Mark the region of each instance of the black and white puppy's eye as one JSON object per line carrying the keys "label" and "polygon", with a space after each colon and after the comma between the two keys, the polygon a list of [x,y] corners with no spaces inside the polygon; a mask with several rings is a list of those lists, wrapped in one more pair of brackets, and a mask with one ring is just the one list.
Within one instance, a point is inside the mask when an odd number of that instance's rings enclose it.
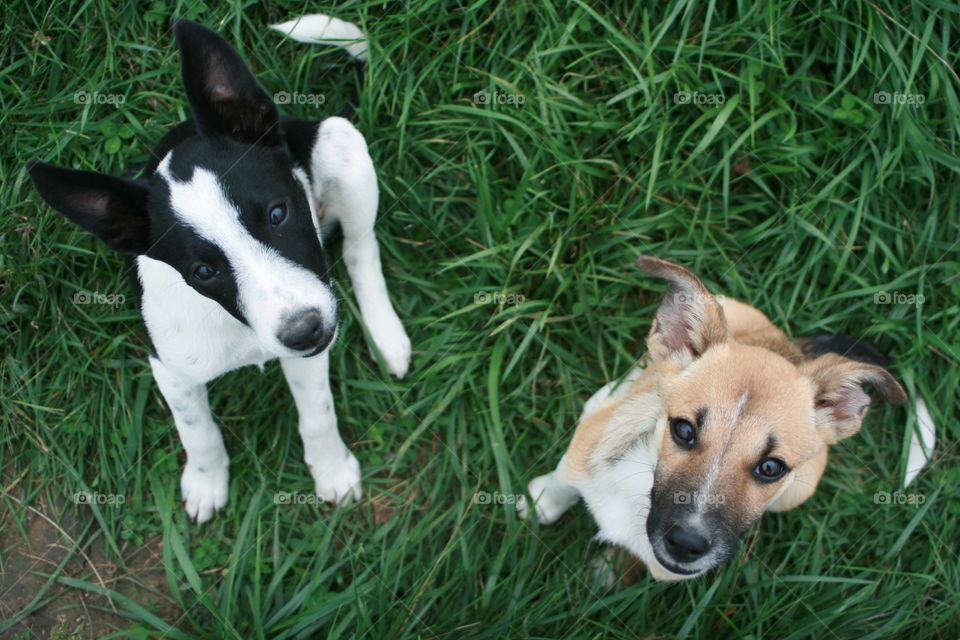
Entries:
{"label": "black and white puppy's eye", "polygon": [[758,481],[766,483],[771,483],[776,481],[783,477],[789,469],[783,461],[776,458],[767,458],[760,462],[754,470],[754,475]]}
{"label": "black and white puppy's eye", "polygon": [[193,274],[196,279],[202,281],[208,281],[220,273],[214,268],[205,264],[201,264],[195,267]]}
{"label": "black and white puppy's eye", "polygon": [[689,449],[693,447],[696,442],[696,429],[689,421],[682,418],[670,418],[670,429],[672,437],[675,443],[682,448]]}
{"label": "black and white puppy's eye", "polygon": [[286,205],[282,203],[272,204],[268,209],[268,218],[271,225],[275,227],[281,224],[287,218],[287,212]]}

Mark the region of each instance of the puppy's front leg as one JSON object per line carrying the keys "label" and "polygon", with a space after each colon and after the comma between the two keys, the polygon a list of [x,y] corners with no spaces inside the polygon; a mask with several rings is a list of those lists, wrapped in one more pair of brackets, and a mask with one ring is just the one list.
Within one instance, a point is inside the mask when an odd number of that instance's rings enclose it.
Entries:
{"label": "puppy's front leg", "polygon": [[281,364],[299,412],[299,430],[303,443],[305,460],[315,481],[316,494],[327,502],[342,503],[361,498],[360,471],[359,463],[340,438],[328,376],[329,350],[309,358],[282,358]]}
{"label": "puppy's front leg", "polygon": [[220,431],[214,422],[210,412],[205,384],[188,383],[169,369],[157,358],[151,357],[150,362],[155,379],[173,414],[177,430],[187,456],[187,460],[181,479],[181,491],[187,513],[199,523],[204,523],[226,504],[228,497],[229,471],[229,460]]}
{"label": "puppy's front leg", "polygon": [[402,378],[408,370],[411,354],[411,343],[389,299],[381,265],[379,250],[374,229],[378,203],[378,190],[376,174],[363,137],[345,118],[331,117],[321,123],[314,153],[314,173],[318,189],[317,195],[322,204],[325,215],[340,222],[343,235],[343,255],[354,289],[364,324],[392,375]]}
{"label": "puppy's front leg", "polygon": [[[565,481],[564,463],[566,455],[560,461],[555,470],[532,480],[528,486],[528,491],[535,504],[537,515],[541,524],[550,524],[554,522],[580,499],[580,491]],[[521,497],[517,504],[518,512],[521,519],[526,519],[529,512],[529,505],[525,497]]]}

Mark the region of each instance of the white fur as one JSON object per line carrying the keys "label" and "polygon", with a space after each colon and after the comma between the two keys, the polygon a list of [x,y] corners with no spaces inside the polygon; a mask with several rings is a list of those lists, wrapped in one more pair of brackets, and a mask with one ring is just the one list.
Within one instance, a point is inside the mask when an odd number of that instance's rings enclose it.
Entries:
{"label": "white fur", "polygon": [[364,62],[368,59],[368,45],[364,33],[354,24],[323,14],[313,14],[271,26],[270,28],[280,32],[300,42],[333,45],[342,47],[358,60]]}
{"label": "white fur", "polygon": [[932,418],[923,398],[918,396],[916,402],[917,427],[911,435],[909,454],[903,487],[908,487],[928,462],[936,445],[936,429]]}
{"label": "white fur", "polygon": [[[534,479],[528,486],[528,492],[535,502],[538,519],[543,525],[554,522],[582,497],[599,527],[597,539],[622,546],[642,560],[655,578],[662,580],[677,580],[693,576],[675,574],[662,566],[656,557],[646,531],[646,521],[650,507],[650,497],[658,455],[657,445],[662,437],[663,421],[659,413],[656,390],[640,394],[623,404],[611,418],[611,428],[604,440],[621,443],[628,437],[636,441],[627,451],[612,461],[603,459],[606,455],[600,446],[594,457],[596,472],[588,477],[577,476],[567,469],[563,458],[553,472]],[[609,401],[620,400],[630,389],[631,383],[642,374],[642,368],[636,368],[621,382],[609,383],[587,400],[581,421]],[[531,510],[525,498],[518,501],[519,516],[525,520]]]}
{"label": "white fur", "polygon": [[[328,328],[336,325],[334,292],[313,274],[253,239],[240,223],[239,214],[212,173],[197,167],[188,182],[177,181],[170,173],[168,156],[159,166],[158,173],[169,184],[172,208],[179,220],[222,249],[236,274],[241,309],[251,326],[242,324],[217,303],[193,290],[170,265],[141,255],[136,261],[143,290],[142,313],[156,351],[151,366],[160,389],[171,408],[188,459],[180,483],[187,513],[202,524],[227,502],[229,457],[208,406],[205,384],[229,370],[279,357],[297,406],[305,458],[315,482],[317,495],[327,501],[339,503],[361,497],[359,463],[339,437],[328,376],[329,351],[307,359],[283,346],[276,337],[283,315],[306,308],[318,308]],[[312,154],[311,181],[302,169],[293,174],[307,192],[318,235],[322,224],[339,221],[344,233],[343,254],[358,300],[364,324],[392,374],[403,376],[408,370],[412,346],[387,296],[374,229],[378,196],[375,172],[362,135],[348,122],[338,117],[323,121]]]}
{"label": "white fur", "polygon": [[322,121],[312,156],[315,180],[313,186],[315,199],[323,203],[324,223],[339,221],[343,234],[343,258],[352,282],[362,317],[373,341],[391,373],[402,378],[408,370],[411,353],[410,341],[389,299],[380,261],[379,249],[374,228],[378,203],[378,190],[375,171],[364,138],[347,120],[336,116]]}

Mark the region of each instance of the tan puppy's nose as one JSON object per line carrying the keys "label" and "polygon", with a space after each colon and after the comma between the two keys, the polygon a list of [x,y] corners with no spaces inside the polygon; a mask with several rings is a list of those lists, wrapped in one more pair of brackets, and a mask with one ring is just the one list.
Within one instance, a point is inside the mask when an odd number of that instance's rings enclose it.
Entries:
{"label": "tan puppy's nose", "polygon": [[711,543],[709,539],[696,529],[675,525],[664,536],[665,547],[669,554],[679,563],[692,563],[704,556],[711,549]]}

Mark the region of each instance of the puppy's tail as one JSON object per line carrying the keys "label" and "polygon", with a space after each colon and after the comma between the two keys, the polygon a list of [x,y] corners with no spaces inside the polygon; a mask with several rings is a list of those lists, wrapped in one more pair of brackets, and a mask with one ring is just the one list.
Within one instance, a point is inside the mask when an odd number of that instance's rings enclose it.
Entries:
{"label": "puppy's tail", "polygon": [[[812,359],[827,353],[834,353],[852,360],[883,367],[890,372],[890,364],[888,359],[875,345],[844,335],[821,334],[823,335],[798,337],[793,343],[803,352],[806,357]],[[905,489],[926,465],[932,455],[936,442],[936,429],[924,399],[918,395],[914,401],[917,427],[912,433],[909,453],[903,485]]]}
{"label": "puppy's tail", "polygon": [[270,26],[269,27],[297,41],[312,44],[321,44],[341,47],[349,53],[353,60],[357,76],[357,83],[352,95],[350,108],[339,115],[349,118],[359,104],[359,93],[358,88],[362,85],[364,68],[368,58],[368,44],[367,37],[357,25],[325,14],[313,14]]}

